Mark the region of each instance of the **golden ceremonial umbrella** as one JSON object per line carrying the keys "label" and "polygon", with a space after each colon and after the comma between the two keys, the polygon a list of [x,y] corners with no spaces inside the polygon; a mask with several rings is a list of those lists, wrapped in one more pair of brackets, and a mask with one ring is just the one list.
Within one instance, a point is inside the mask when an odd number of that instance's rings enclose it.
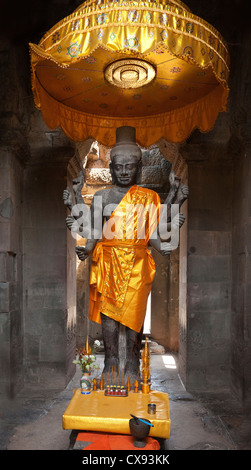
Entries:
{"label": "golden ceremonial umbrella", "polygon": [[82,4],[69,16],[59,22],[45,34],[38,45],[30,44],[33,91],[36,105],[41,111],[45,122],[49,128],[54,129],[60,126],[68,137],[75,141],[81,141],[91,137],[108,146],[115,144],[115,128],[126,125],[135,126],[138,144],[147,147],[163,137],[173,142],[184,141],[196,127],[205,132],[212,129],[219,112],[226,110],[228,92],[229,58],[228,49],[221,35],[209,24],[195,15],[179,0],[133,1],[119,1],[93,0]]}

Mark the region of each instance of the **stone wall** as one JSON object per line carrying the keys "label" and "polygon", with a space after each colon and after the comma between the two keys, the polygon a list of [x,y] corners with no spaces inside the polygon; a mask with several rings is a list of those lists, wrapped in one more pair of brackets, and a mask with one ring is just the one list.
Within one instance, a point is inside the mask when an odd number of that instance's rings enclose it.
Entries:
{"label": "stone wall", "polygon": [[74,148],[61,131],[50,131],[43,122],[41,113],[35,110],[30,86],[29,57],[22,41],[14,44],[6,38],[0,41],[0,53],[1,85],[0,183],[0,346],[1,366],[0,389],[1,394],[14,397],[27,381],[37,386],[49,388],[62,387],[69,381],[75,371],[72,361],[75,346],[76,328],[76,295],[75,242],[69,235],[64,222],[66,212],[62,200],[62,193],[67,184],[67,172],[76,175],[80,168],[75,161],[69,167],[68,163],[74,153]]}
{"label": "stone wall", "polygon": [[250,53],[251,43],[250,26],[244,23],[239,30],[237,45],[233,49],[233,59],[237,73],[233,73],[231,80],[232,89],[231,112],[231,122],[232,136],[230,144],[230,149],[233,159],[233,174],[234,178],[233,191],[232,263],[232,310],[231,333],[231,380],[232,388],[246,408],[251,409],[251,373],[250,369],[251,357],[251,237],[251,119],[250,109],[251,105],[251,57]]}
{"label": "stone wall", "polygon": [[[220,31],[228,45],[230,52],[230,91],[227,113],[219,116],[213,130],[205,136],[195,131],[185,147],[188,159],[189,184],[191,193],[188,204],[188,281],[187,316],[180,311],[180,373],[188,389],[206,392],[219,392],[222,388],[229,387],[246,407],[250,408],[251,390],[250,362],[251,358],[250,324],[250,282],[249,278],[250,252],[250,155],[250,106],[251,102],[250,81],[250,55],[251,41],[249,19],[245,12],[245,1],[235,0],[230,3],[226,0],[212,0],[211,2],[190,0],[188,4],[192,11],[213,25]],[[209,195],[207,172],[211,181],[211,191],[213,198]],[[198,226],[199,212],[201,222],[205,227]],[[201,278],[195,277],[196,270],[201,273]],[[201,189],[201,194],[197,192],[196,186]],[[193,175],[197,175],[196,182]],[[210,284],[213,290],[209,290]]]}
{"label": "stone wall", "polygon": [[[73,151],[68,148],[58,148],[50,151],[46,148],[45,155],[33,156],[33,162],[26,166],[24,174],[24,194],[23,235],[23,288],[24,296],[23,300],[25,329],[24,336],[24,353],[25,381],[49,388],[55,388],[66,385],[74,371],[72,360],[74,354],[76,330],[76,292],[75,241],[66,229],[65,222],[66,210],[63,204],[62,197],[63,191],[67,185],[67,164]],[[68,185],[72,179],[68,177]]]}
{"label": "stone wall", "polygon": [[22,184],[23,168],[19,161],[13,153],[10,148],[0,148],[0,222],[1,226],[0,237],[0,355],[1,359],[0,392],[10,397],[14,396],[23,385],[23,333],[22,284]]}
{"label": "stone wall", "polygon": [[0,137],[0,262],[0,362],[1,366],[0,383],[0,392],[12,398],[23,385],[23,336],[22,281],[22,245],[23,173],[24,163],[28,153],[28,147],[25,137],[25,130],[28,120],[27,113],[22,101],[25,94],[25,89],[22,85],[22,75],[16,74],[23,52],[17,44],[13,47],[8,38],[0,38],[0,100],[1,104],[0,115],[1,132]]}
{"label": "stone wall", "polygon": [[[215,390],[229,387],[230,379],[229,371],[230,363],[230,332],[231,310],[231,247],[232,201],[232,160],[227,151],[227,142],[214,141],[218,136],[212,134],[207,136],[194,135],[186,146],[187,155],[189,191],[188,211],[187,246],[187,318],[185,339],[187,353],[186,362],[186,374],[182,369],[183,361],[181,361],[181,374],[187,389],[204,391]],[[226,129],[225,136],[229,136]]]}

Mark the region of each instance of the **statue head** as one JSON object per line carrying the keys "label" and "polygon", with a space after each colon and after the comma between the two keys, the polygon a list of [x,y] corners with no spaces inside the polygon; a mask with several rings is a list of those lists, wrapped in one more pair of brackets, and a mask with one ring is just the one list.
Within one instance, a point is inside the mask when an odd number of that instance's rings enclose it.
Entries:
{"label": "statue head", "polygon": [[110,155],[111,160],[110,169],[112,176],[112,183],[123,187],[131,186],[139,182],[141,170],[141,161],[142,153],[140,148],[136,142],[136,135],[135,128],[127,126],[124,126],[116,129],[116,143],[112,149]]}

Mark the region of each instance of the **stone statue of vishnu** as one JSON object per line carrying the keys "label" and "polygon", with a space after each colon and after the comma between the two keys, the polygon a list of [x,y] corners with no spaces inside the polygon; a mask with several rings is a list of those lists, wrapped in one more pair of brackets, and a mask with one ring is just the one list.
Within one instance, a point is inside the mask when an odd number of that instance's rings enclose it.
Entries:
{"label": "stone statue of vishnu", "polygon": [[[170,172],[170,189],[164,205],[161,205],[160,197],[155,191],[139,186],[140,182],[142,152],[136,141],[135,128],[127,126],[116,129],[116,143],[110,154],[110,168],[113,184],[111,188],[99,190],[94,195],[90,209],[91,225],[88,236],[84,236],[84,222],[79,232],[87,240],[85,246],[76,246],[76,254],[82,262],[89,256],[92,256],[90,276],[89,311],[89,319],[101,324],[105,351],[105,359],[103,375],[105,381],[110,367],[118,371],[119,361],[119,324],[126,326],[126,358],[124,377],[130,377],[132,383],[138,378],[142,334],[148,296],[151,290],[156,270],[154,261],[149,248],[149,244],[164,256],[169,256],[172,248],[169,238],[171,225],[179,231],[185,220],[184,216],[178,212],[175,218],[171,222],[171,207],[174,202],[179,206],[188,198],[188,187],[180,183],[180,179]],[[72,182],[76,203],[81,206],[84,202],[80,193],[84,183],[83,172]],[[71,211],[73,207],[73,197],[68,187],[63,194],[64,203]],[[76,218],[73,213],[66,218],[66,226],[72,231]]]}

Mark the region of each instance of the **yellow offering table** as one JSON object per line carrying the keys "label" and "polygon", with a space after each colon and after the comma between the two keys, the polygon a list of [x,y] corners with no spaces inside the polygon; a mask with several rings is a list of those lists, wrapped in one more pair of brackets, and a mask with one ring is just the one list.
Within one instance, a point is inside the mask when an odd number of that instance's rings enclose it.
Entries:
{"label": "yellow offering table", "polygon": [[[108,432],[122,434],[130,434],[129,422],[132,414],[140,418],[149,419],[154,426],[150,428],[149,436],[167,439],[170,437],[170,427],[171,423],[169,415],[169,399],[168,394],[154,390],[147,394],[140,392],[136,393],[132,391],[129,392],[127,397],[105,396],[104,391],[93,391],[88,395],[82,395],[80,388],[73,391],[73,396],[63,416],[63,429],[82,430],[91,431]],[[156,403],[156,414],[148,414],[148,404]]]}

